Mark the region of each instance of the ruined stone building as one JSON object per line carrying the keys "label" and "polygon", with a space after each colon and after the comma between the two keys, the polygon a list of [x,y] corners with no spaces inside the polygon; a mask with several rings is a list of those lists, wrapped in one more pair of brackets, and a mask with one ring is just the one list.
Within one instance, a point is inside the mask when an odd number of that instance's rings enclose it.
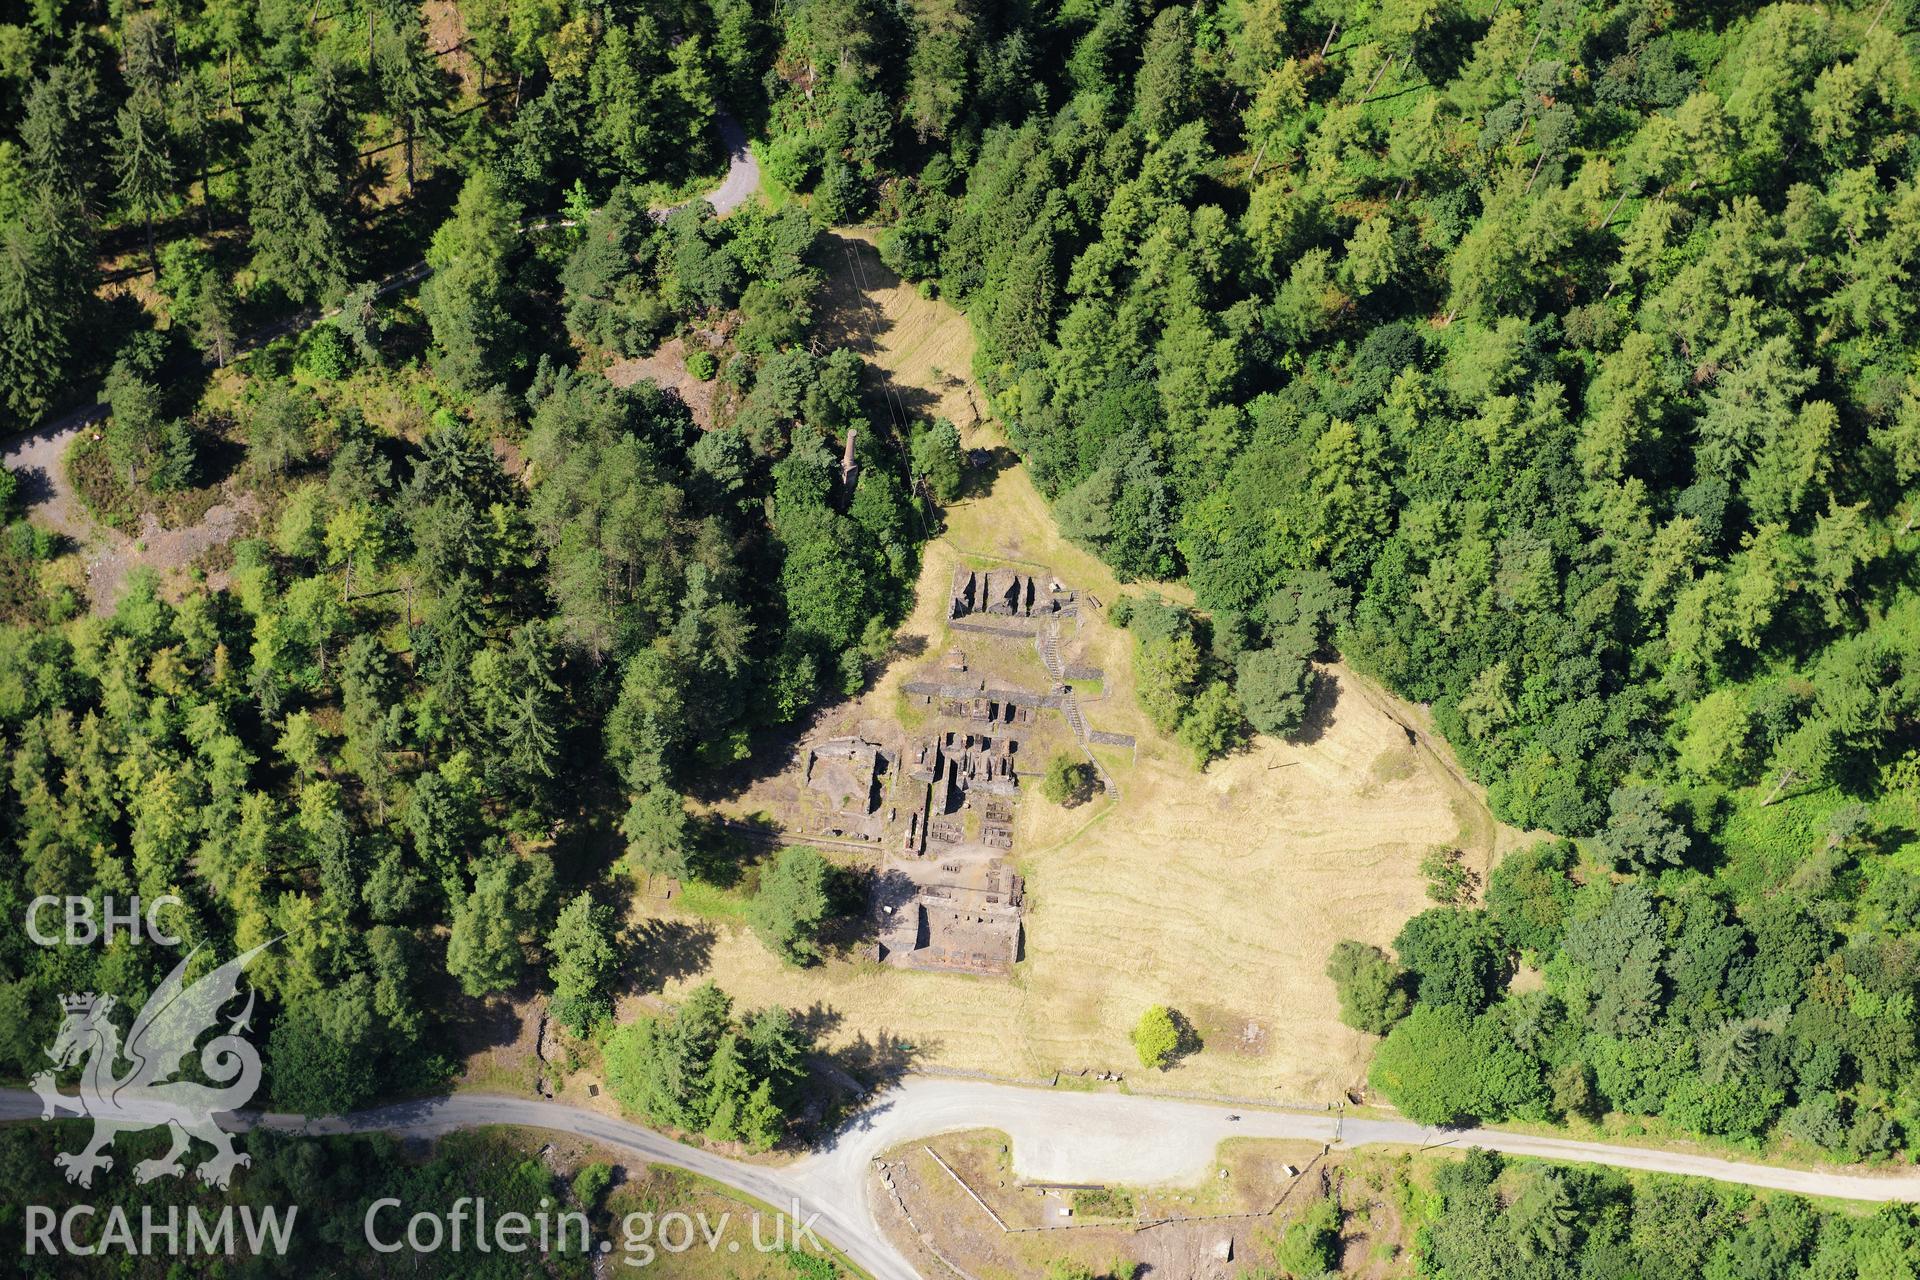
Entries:
{"label": "ruined stone building", "polygon": [[[884,962],[911,968],[1001,976],[1009,975],[1022,954],[1023,880],[1001,859],[993,858],[978,875],[957,875],[954,880],[899,887],[899,893],[878,905],[882,928],[875,955]],[[942,867],[958,871],[960,863]]]}
{"label": "ruined stone building", "polygon": [[948,615],[949,619],[960,619],[975,615],[1015,619],[1030,619],[1050,616],[1064,612],[1074,603],[1074,595],[1055,582],[1042,582],[1032,574],[1008,569],[977,571],[963,566],[955,570]]}

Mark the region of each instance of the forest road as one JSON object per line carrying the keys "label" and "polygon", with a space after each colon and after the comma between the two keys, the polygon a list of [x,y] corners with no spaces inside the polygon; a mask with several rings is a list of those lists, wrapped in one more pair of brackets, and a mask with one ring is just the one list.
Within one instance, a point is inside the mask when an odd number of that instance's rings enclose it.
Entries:
{"label": "forest road", "polygon": [[[500,1124],[552,1130],[599,1142],[649,1162],[683,1168],[815,1222],[815,1230],[878,1280],[916,1280],[916,1270],[887,1238],[875,1211],[869,1175],[874,1159],[902,1144],[960,1130],[997,1129],[1010,1135],[1014,1170],[1026,1181],[1141,1184],[1197,1182],[1209,1174],[1219,1142],[1229,1138],[1290,1139],[1343,1146],[1480,1147],[1511,1154],[1705,1178],[1800,1194],[1877,1202],[1920,1202],[1920,1173],[1881,1175],[1772,1166],[1675,1151],[1622,1146],[1480,1128],[1437,1130],[1401,1120],[1350,1118],[1328,1112],[1246,1109],[1149,1096],[1059,1091],[977,1081],[915,1076],[884,1092],[808,1154],[785,1165],[747,1163],[679,1143],[640,1124],[557,1102],[470,1093],[390,1104],[336,1118],[311,1120],[289,1115],[246,1113],[240,1124],[309,1135],[374,1131],[427,1137],[474,1126]],[[0,1090],[0,1121],[39,1118],[40,1100],[27,1090]]]}
{"label": "forest road", "polygon": [[719,215],[726,215],[745,203],[758,191],[761,179],[758,160],[750,148],[746,132],[732,116],[722,113],[717,116],[717,123],[723,144],[727,150],[729,163],[727,172],[721,183],[705,197]]}

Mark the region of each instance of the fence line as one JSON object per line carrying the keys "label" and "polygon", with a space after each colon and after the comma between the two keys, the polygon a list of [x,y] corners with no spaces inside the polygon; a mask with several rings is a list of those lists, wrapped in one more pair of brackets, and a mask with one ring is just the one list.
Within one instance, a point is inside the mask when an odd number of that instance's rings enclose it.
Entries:
{"label": "fence line", "polygon": [[1196,1101],[1235,1106],[1326,1112],[1334,1110],[1333,1104],[1280,1098],[1251,1098],[1195,1091],[1152,1090],[1129,1087],[1129,1092],[1137,1096]]}
{"label": "fence line", "polygon": [[909,1228],[933,1257],[962,1280],[975,1280],[972,1276],[953,1261],[940,1249],[930,1233],[922,1230],[915,1221],[890,1173],[882,1161],[875,1161],[876,1166],[880,1169],[885,1184],[894,1202],[900,1211]]}
{"label": "fence line", "polygon": [[923,1151],[931,1157],[939,1166],[990,1218],[1004,1233],[1010,1230],[999,1216],[944,1160],[939,1154],[933,1151],[930,1145],[923,1145]]}
{"label": "fence line", "polygon": [[973,1079],[991,1083],[1011,1084],[1028,1087],[1049,1089],[1057,1086],[1059,1075],[1058,1071],[1046,1077],[1020,1077],[985,1070],[932,1065],[914,1067],[911,1074],[964,1079]]}

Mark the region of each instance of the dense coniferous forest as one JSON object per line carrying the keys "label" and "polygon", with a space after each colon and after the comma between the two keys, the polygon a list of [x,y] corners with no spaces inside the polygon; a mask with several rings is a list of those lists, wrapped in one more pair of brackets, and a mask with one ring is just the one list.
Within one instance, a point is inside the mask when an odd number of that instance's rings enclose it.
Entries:
{"label": "dense coniferous forest", "polygon": [[[887,648],[925,524],[908,499],[907,442],[866,421],[856,354],[801,343],[820,276],[810,259],[818,227],[804,207],[748,206],[722,221],[699,199],[725,161],[714,117],[728,95],[750,120],[773,33],[751,7],[465,5],[463,42],[419,6],[376,2],[323,13],[306,4],[42,5],[4,10],[0,396],[18,426],[104,401],[65,463],[90,519],[134,531],[145,514],[194,515],[229,481],[262,512],[258,530],[184,591],[137,566],[108,613],[88,612],[87,583],[58,573],[56,538],[17,519],[7,532],[0,721],[6,764],[4,914],[18,921],[38,894],[183,899],[161,925],[220,956],[277,938],[250,975],[268,999],[268,1087],[276,1104],[317,1114],[445,1081],[480,998],[547,991],[553,1018],[579,1038],[606,1027],[623,958],[619,867],[722,876],[732,852],[682,802],[691,774],[742,759],[749,734],[860,685]],[[810,1039],[781,1009],[744,1010],[718,1069],[700,1003],[662,1025],[702,1080],[698,1102],[655,1118],[764,1146],[779,1140]],[[137,944],[39,949],[15,928],[0,941],[0,1072],[21,1079],[40,1067],[66,991],[107,990],[134,1011],[175,957]],[[678,398],[602,375],[608,357],[644,354],[674,331],[697,343],[725,417],[703,432]],[[805,960],[823,905],[768,890],[768,943]],[[310,328],[278,322],[317,309]]]}
{"label": "dense coniferous forest", "polygon": [[[585,1280],[610,1264],[624,1272],[687,1264],[663,1246],[658,1224],[674,1214],[702,1214],[717,1238],[757,1255],[751,1217],[762,1208],[667,1166],[628,1166],[619,1174],[595,1152],[559,1157],[538,1131],[507,1128],[448,1134],[424,1154],[387,1135],[316,1137],[257,1132],[248,1136],[255,1164],[225,1200],[241,1214],[233,1236],[245,1241],[250,1221],[263,1241],[274,1241],[265,1215],[277,1213],[286,1248],[240,1249],[259,1257],[221,1257],[216,1245],[203,1245],[176,1258],[32,1258],[16,1273],[37,1280],[82,1280],[108,1273],[131,1276],[382,1276],[392,1273],[398,1253],[409,1275],[426,1280],[525,1280],[529,1275]],[[88,1193],[68,1185],[51,1163],[53,1151],[72,1144],[77,1126],[7,1126],[0,1130],[0,1170],[6,1175],[11,1199],[0,1210],[14,1232],[18,1201],[56,1205],[94,1202],[99,1215],[209,1217],[215,1208],[195,1188],[162,1182],[140,1188],[122,1183]],[[755,1260],[752,1274],[806,1280],[837,1280],[850,1274],[843,1262],[769,1226],[758,1239],[773,1256]],[[408,1248],[406,1205],[451,1206],[465,1199],[463,1248]],[[165,1150],[159,1133],[122,1139],[144,1155]],[[516,1214],[530,1225],[524,1236],[497,1234]],[[385,1252],[369,1248],[367,1220],[372,1211],[372,1236]],[[603,1241],[612,1257],[596,1262]]]}
{"label": "dense coniferous forest", "polygon": [[[1017,7],[808,5],[789,15],[772,112],[772,170],[842,216],[878,217],[891,264],[967,308],[980,343],[977,368],[1068,533],[1138,580],[1185,578],[1200,610],[1134,606],[1143,706],[1205,762],[1245,734],[1300,725],[1314,680],[1308,659],[1335,657],[1425,703],[1504,821],[1580,840],[1536,846],[1496,869],[1483,906],[1446,877],[1390,956],[1350,951],[1334,968],[1354,1025],[1387,1035],[1374,1081],[1416,1118],[1660,1115],[1679,1129],[1870,1159],[1920,1142],[1920,1053],[1915,1046],[1920,598],[1912,589],[1920,388],[1913,267],[1920,254],[1920,160],[1912,6],[1387,3],[1365,6],[1270,3]],[[1526,995],[1505,994],[1518,960],[1544,971]],[[877,56],[908,37],[911,59]]]}
{"label": "dense coniferous forest", "polygon": [[[1920,1149],[1920,735],[1920,530],[1920,111],[1913,0],[1856,4],[1141,2],[462,3],[460,48],[414,4],[45,3],[0,5],[0,405],[20,426],[101,398],[107,414],[73,465],[101,518],[129,520],[239,473],[272,518],[209,584],[171,602],[138,572],[108,617],[44,569],[50,537],[16,521],[0,550],[7,913],[41,892],[180,893],[187,935],[238,946],[287,935],[258,976],[272,1003],[272,1092],[285,1106],[324,1110],[444,1076],[448,1001],[541,984],[576,1030],[608,1017],[612,915],[590,888],[609,855],[675,874],[725,856],[680,799],[693,775],[740,759],[749,735],[867,679],[916,570],[922,494],[950,492],[952,448],[893,438],[862,411],[857,354],[808,346],[819,226],[874,221],[889,265],[969,313],[981,380],[1069,535],[1142,584],[1184,579],[1198,607],[1130,598],[1145,710],[1202,762],[1306,719],[1319,662],[1335,658],[1424,703],[1505,822],[1553,836],[1502,862],[1480,894],[1437,859],[1436,898],[1387,953],[1343,947],[1330,971],[1353,1025],[1383,1035],[1374,1082],[1416,1119],[1652,1116],[1673,1129],[1860,1160]],[[800,1035],[783,1011],[735,1010],[715,991],[620,1038],[626,1093],[661,1121],[770,1142]],[[134,947],[42,952],[0,937],[0,1072],[30,1070],[63,989],[148,990],[160,961]],[[616,388],[594,364],[737,314],[716,430],[646,384]],[[689,197],[718,171],[721,110],[760,133],[773,200],[721,219]],[[647,1071],[663,1044],[726,1089],[671,1088]],[[770,946],[804,961],[790,902],[763,912]],[[260,333],[302,306],[329,314],[297,338]],[[835,452],[857,431],[858,484],[846,492]],[[433,273],[416,291],[381,284],[419,258]]]}
{"label": "dense coniferous forest", "polygon": [[1920,1241],[1909,1212],[1889,1209],[1871,1217],[1824,1211],[1797,1197],[1754,1198],[1751,1194],[1678,1179],[1646,1178],[1630,1182],[1610,1172],[1507,1163],[1491,1153],[1476,1151],[1436,1172],[1430,1222],[1422,1231],[1420,1275],[1440,1278],[1472,1275],[1487,1280],[1529,1280],[1563,1276],[1638,1277],[1642,1280],[1844,1280],[1849,1277],[1896,1276],[1910,1272]]}

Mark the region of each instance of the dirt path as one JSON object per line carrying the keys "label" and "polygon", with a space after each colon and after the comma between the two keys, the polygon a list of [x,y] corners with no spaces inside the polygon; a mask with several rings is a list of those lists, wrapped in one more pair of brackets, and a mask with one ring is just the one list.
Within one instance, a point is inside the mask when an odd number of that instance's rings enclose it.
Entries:
{"label": "dirt path", "polygon": [[11,439],[0,450],[0,461],[18,476],[22,503],[38,524],[77,542],[85,542],[94,532],[94,524],[69,483],[64,466],[64,454],[81,429],[104,417],[105,406],[97,404],[80,408]]}
{"label": "dirt path", "polygon": [[687,368],[688,347],[685,338],[674,336],[643,357],[616,357],[606,370],[606,376],[617,387],[628,387],[644,379],[677,397],[686,405],[696,424],[704,431],[714,426],[714,404],[720,385],[715,377],[703,381],[693,376]]}
{"label": "dirt path", "polygon": [[198,522],[170,530],[152,513],[145,514],[137,537],[96,523],[73,487],[65,470],[65,453],[75,439],[100,419],[104,408],[98,405],[76,410],[36,430],[6,442],[0,461],[20,478],[24,503],[31,519],[74,543],[83,555],[91,611],[99,616],[111,612],[127,573],[139,566],[164,572],[187,569],[201,555],[240,534],[246,517],[258,508],[251,495],[228,493],[227,499],[210,507]]}

